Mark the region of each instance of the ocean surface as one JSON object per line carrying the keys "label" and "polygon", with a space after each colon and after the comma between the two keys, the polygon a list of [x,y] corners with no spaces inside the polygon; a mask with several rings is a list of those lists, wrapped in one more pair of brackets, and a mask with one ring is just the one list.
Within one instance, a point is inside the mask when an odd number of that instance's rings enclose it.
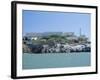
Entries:
{"label": "ocean surface", "polygon": [[77,67],[90,66],[91,64],[91,56],[90,52],[79,52],[77,53],[53,53],[49,54],[51,53],[38,54],[24,53],[23,52],[22,61],[22,68],[25,69],[34,69],[49,68],[56,68],[71,67]]}

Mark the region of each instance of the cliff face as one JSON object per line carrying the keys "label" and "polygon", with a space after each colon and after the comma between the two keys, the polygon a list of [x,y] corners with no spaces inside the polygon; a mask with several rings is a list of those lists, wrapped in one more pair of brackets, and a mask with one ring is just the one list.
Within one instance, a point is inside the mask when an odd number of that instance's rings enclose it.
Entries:
{"label": "cliff face", "polygon": [[31,52],[30,48],[25,44],[23,44],[23,53],[27,53]]}

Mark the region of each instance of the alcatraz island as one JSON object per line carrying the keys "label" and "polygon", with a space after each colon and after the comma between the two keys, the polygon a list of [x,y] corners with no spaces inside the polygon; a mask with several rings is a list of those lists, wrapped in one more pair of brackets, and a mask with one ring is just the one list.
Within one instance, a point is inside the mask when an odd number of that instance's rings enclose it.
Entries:
{"label": "alcatraz island", "polygon": [[90,52],[91,50],[91,43],[88,38],[87,36],[81,34],[81,31],[79,36],[78,36],[73,33],[75,32],[45,32],[39,33],[33,32],[35,33],[31,32],[33,33],[26,33],[23,37],[23,41],[22,45],[23,49],[23,53],[33,53],[35,54],[42,53],[40,54],[45,53],[69,53],[78,52],[76,53],[81,52]]}

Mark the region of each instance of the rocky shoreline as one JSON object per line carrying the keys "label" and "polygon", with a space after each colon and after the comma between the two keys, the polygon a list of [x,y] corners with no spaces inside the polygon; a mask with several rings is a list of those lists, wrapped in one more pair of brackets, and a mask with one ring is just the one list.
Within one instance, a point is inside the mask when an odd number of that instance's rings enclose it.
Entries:
{"label": "rocky shoreline", "polygon": [[90,52],[91,50],[90,46],[86,45],[78,45],[74,46],[68,45],[63,45],[59,44],[55,46],[50,47],[49,45],[45,45],[35,44],[36,45],[30,44],[22,44],[24,45],[23,48],[23,53],[67,53],[80,52]]}

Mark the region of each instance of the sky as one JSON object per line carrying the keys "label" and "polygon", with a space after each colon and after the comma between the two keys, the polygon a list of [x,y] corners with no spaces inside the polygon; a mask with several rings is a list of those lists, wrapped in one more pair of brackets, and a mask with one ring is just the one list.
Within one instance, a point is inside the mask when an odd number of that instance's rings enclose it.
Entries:
{"label": "sky", "polygon": [[85,36],[90,37],[90,28],[91,24],[90,26],[91,22],[90,24],[91,19],[91,15],[88,13],[79,13],[63,12],[57,12],[45,11],[41,11],[27,10],[23,10],[22,17],[23,35],[27,33],[34,32],[74,32],[75,34],[75,35],[79,36],[80,34],[80,28],[81,30],[81,34],[83,35],[87,35]]}

